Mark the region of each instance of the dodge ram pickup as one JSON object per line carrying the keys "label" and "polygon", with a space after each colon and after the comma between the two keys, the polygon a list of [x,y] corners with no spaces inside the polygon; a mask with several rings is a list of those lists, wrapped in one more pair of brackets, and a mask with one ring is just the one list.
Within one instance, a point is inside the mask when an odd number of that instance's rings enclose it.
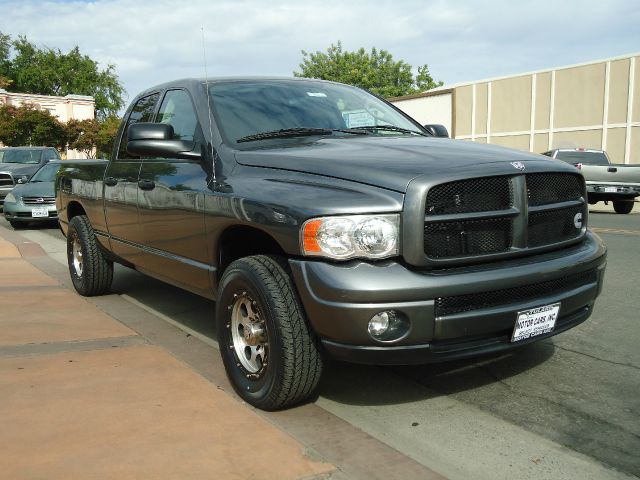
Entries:
{"label": "dodge ram pickup", "polygon": [[543,154],[574,165],[579,169],[585,178],[589,204],[595,204],[600,201],[612,202],[615,212],[621,214],[627,214],[632,211],[636,197],[640,196],[640,165],[629,165],[611,164],[605,151],[579,148],[575,149],[554,149]]}
{"label": "dodge ram pickup", "polygon": [[56,180],[56,202],[60,225],[67,238],[67,255],[72,283],[82,296],[108,293],[116,262],[216,301],[215,320],[221,356],[232,385],[244,400],[261,409],[279,409],[306,400],[317,390],[325,354],[346,361],[374,364],[418,364],[504,351],[566,331],[589,318],[602,287],[607,251],[599,238],[588,230],[585,180],[574,166],[544,156],[433,136],[443,128],[425,128],[387,102],[358,88],[320,80],[269,78],[184,79],[150,88],[136,97],[124,115],[110,161],[65,161]]}

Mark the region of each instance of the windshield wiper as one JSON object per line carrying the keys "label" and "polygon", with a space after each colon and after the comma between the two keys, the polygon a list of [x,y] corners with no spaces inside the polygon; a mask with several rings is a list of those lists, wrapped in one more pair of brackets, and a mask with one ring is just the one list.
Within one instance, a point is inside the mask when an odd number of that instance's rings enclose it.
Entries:
{"label": "windshield wiper", "polygon": [[237,143],[249,142],[254,141],[273,138],[283,138],[322,135],[332,135],[332,129],[320,128],[306,128],[292,128],[263,132],[242,137],[236,140]]}
{"label": "windshield wiper", "polygon": [[290,128],[258,133],[242,137],[236,140],[237,143],[241,143],[274,138],[287,138],[307,136],[326,135],[330,135],[334,132],[338,132],[356,135],[368,135],[367,131],[355,129],[339,129],[319,128],[302,127],[298,128]]}
{"label": "windshield wiper", "polygon": [[401,133],[414,134],[424,136],[430,136],[429,134],[417,131],[395,126],[391,125],[367,125],[365,126],[353,127],[347,130],[354,131],[372,131],[381,130],[392,131]]}

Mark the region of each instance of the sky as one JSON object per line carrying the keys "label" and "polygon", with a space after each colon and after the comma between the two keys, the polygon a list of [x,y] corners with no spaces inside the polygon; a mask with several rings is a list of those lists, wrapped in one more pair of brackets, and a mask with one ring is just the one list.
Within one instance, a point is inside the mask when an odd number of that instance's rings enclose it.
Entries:
{"label": "sky", "polygon": [[427,63],[434,80],[442,80],[446,85],[514,74],[640,52],[640,0],[482,0],[380,0],[306,1],[284,0],[146,0],[128,1],[122,0],[70,1],[0,0],[0,31],[11,36],[24,35],[33,43],[66,51],[77,45],[83,53],[104,65],[113,63],[130,99],[146,88],[172,79],[204,76],[203,33],[208,76],[249,75],[292,75],[303,59],[301,51],[324,51],[339,39],[347,50],[378,48],[390,51],[396,60],[402,60],[416,67]]}

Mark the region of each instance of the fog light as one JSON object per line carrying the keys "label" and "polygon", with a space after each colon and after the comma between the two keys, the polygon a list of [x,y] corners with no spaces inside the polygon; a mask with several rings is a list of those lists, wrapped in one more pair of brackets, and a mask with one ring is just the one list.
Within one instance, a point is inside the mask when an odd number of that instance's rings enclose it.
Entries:
{"label": "fog light", "polygon": [[390,311],[389,312],[385,311],[386,312],[381,312],[373,316],[368,325],[368,331],[372,336],[377,337],[382,335],[389,329],[390,323],[390,316],[394,316],[394,312]]}
{"label": "fog light", "polygon": [[368,324],[368,332],[375,340],[382,341],[392,341],[404,337],[409,330],[409,321],[403,313],[397,311],[391,310],[378,313],[371,318]]}

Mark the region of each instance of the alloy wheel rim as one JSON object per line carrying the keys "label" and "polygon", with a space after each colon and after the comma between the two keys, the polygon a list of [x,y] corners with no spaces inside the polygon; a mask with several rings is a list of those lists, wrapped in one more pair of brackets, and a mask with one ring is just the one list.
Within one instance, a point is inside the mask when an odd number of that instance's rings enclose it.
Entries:
{"label": "alloy wheel rim", "polygon": [[231,330],[232,343],[231,347],[235,352],[238,362],[248,373],[248,377],[259,378],[267,367],[268,344],[268,337],[264,321],[256,302],[245,292],[234,294],[234,301],[229,308],[231,312],[231,320],[228,326]]}
{"label": "alloy wheel rim", "polygon": [[83,257],[82,248],[79,239],[76,237],[74,237],[72,245],[72,250],[73,264],[75,272],[78,277],[82,277],[83,271]]}

